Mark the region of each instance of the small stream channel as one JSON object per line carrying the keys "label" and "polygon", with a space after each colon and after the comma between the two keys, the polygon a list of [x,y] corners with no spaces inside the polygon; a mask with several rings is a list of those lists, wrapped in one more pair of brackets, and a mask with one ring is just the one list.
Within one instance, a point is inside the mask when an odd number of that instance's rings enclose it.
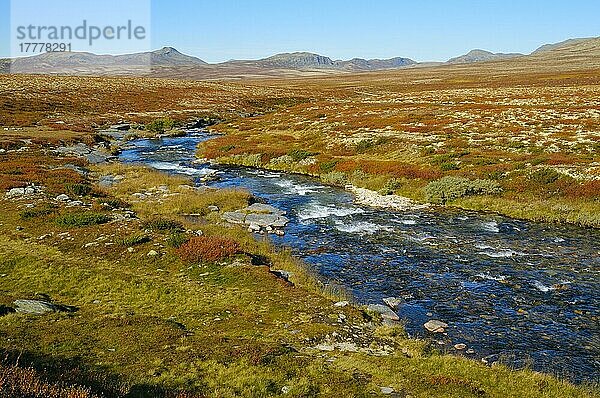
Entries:
{"label": "small stream channel", "polygon": [[[219,179],[207,185],[222,188],[243,188],[267,203],[286,211],[290,220],[283,237],[271,236],[275,245],[290,247],[293,253],[310,264],[325,282],[341,285],[354,295],[358,303],[380,303],[383,298],[392,296],[404,299],[398,314],[406,320],[406,330],[413,336],[426,336],[423,323],[431,319],[439,319],[449,324],[446,335],[428,335],[437,341],[440,349],[492,363],[498,361],[517,367],[528,367],[577,381],[600,382],[600,230],[520,221],[496,215],[444,209],[423,209],[399,212],[371,208],[355,204],[352,195],[341,189],[324,185],[314,178],[252,169],[193,163],[197,143],[211,138],[209,134],[197,130],[186,137],[131,141],[120,157],[123,162],[145,164],[163,171],[196,177],[198,185],[206,173],[216,170]],[[458,343],[467,344],[467,350],[456,351],[453,346]]]}

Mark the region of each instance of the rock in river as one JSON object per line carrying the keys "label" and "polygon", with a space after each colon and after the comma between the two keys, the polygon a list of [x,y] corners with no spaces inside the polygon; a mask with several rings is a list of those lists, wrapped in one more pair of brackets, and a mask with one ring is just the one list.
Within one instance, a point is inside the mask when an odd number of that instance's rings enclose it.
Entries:
{"label": "rock in river", "polygon": [[403,301],[402,299],[393,297],[387,297],[389,298],[384,298],[382,301],[387,305],[393,310],[397,310],[400,305]]}
{"label": "rock in river", "polygon": [[369,305],[368,305],[367,309],[374,312],[379,313],[384,320],[399,321],[400,319],[398,315],[393,311],[391,309],[384,305],[378,304],[371,304]]}
{"label": "rock in river", "polygon": [[233,224],[244,224],[249,226],[252,232],[264,232],[280,234],[282,230],[288,223],[289,219],[285,217],[286,212],[266,204],[257,203],[240,210],[229,212],[222,213],[222,219]]}
{"label": "rock in river", "polygon": [[430,320],[424,324],[425,329],[433,333],[443,333],[448,326],[448,324],[438,320]]}

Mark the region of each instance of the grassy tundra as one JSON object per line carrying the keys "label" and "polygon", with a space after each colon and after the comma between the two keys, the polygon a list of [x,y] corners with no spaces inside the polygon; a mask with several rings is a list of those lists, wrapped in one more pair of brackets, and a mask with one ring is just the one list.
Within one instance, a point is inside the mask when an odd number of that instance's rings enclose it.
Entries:
{"label": "grassy tundra", "polygon": [[[512,371],[500,365],[489,367],[471,360],[435,352],[425,341],[407,339],[401,328],[385,328],[374,314],[350,306],[334,307],[342,292],[324,290],[302,263],[239,228],[221,225],[219,212],[245,207],[250,199],[246,192],[189,189],[190,181],[135,167],[116,165],[91,167],[80,159],[54,155],[49,149],[66,143],[103,141],[93,129],[122,120],[143,125],[162,118],[179,123],[203,116],[223,121],[212,129],[227,134],[201,147],[203,156],[234,163],[313,174],[335,184],[353,183],[386,193],[397,193],[423,201],[496,211],[519,217],[598,226],[598,113],[598,70],[530,74],[526,71],[464,70],[458,67],[440,71],[418,70],[299,80],[267,80],[232,83],[150,79],[29,76],[0,76],[0,190],[0,307],[5,314],[0,317],[0,397],[225,397],[240,396],[353,397],[382,395],[381,387],[391,387],[402,397],[598,397],[595,386],[578,386],[528,370]],[[8,312],[15,299],[42,298],[77,310],[36,316]],[[32,183],[45,188],[31,197],[8,200],[3,192]],[[63,193],[87,206],[71,207],[53,199]],[[117,184],[102,188],[97,183],[103,175],[121,176]],[[294,273],[290,284],[269,272],[278,268]],[[322,350],[317,348],[342,342],[359,350]],[[80,175],[72,166],[90,168],[90,175]],[[132,134],[148,134],[142,128]]]}

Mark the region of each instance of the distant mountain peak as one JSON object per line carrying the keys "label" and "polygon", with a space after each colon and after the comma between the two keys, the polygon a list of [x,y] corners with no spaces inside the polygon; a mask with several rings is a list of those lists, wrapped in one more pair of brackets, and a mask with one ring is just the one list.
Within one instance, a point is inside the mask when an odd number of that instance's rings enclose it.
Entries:
{"label": "distant mountain peak", "polygon": [[153,53],[162,54],[181,54],[177,49],[173,47],[166,46],[162,48],[154,51],[153,52]]}
{"label": "distant mountain peak", "polygon": [[446,62],[449,64],[465,64],[497,60],[512,58],[520,56],[523,56],[523,54],[517,53],[494,53],[486,50],[480,49],[473,49],[466,54],[456,57],[452,58]]}

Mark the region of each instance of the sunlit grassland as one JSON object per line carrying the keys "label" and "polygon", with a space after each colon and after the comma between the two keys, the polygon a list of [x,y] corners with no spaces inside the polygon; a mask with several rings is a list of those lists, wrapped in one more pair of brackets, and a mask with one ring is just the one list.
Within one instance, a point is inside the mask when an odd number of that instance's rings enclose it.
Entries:
{"label": "sunlit grassland", "polygon": [[[2,200],[0,218],[0,305],[10,305],[15,299],[49,297],[56,303],[78,307],[76,312],[32,316],[11,313],[0,317],[0,347],[8,364],[19,358],[20,367],[34,366],[34,373],[23,371],[17,378],[88,387],[95,395],[140,397],[155,396],[261,397],[284,396],[307,397],[353,397],[381,395],[379,386],[392,386],[397,391],[417,397],[482,397],[570,397],[595,396],[592,387],[577,386],[531,371],[511,371],[501,366],[489,367],[467,359],[437,354],[424,341],[407,339],[401,328],[380,327],[368,314],[354,307],[337,308],[332,305],[342,292],[325,289],[306,266],[286,252],[277,250],[266,240],[257,240],[244,229],[221,224],[219,212],[206,210],[208,206],[218,206],[221,212],[246,206],[250,197],[247,192],[231,190],[193,190],[191,181],[136,166],[110,165],[91,168],[92,177],[76,179],[78,184],[90,184],[81,199],[94,205],[88,209],[32,213],[24,219],[25,202]],[[182,261],[169,243],[173,230],[147,229],[159,217],[164,225],[183,225],[183,229],[202,230],[204,236],[226,237],[239,243],[243,253],[215,262],[190,263]],[[346,324],[357,325],[371,344],[389,344],[397,349],[390,357],[376,357],[350,352],[319,352],[311,348],[334,332],[342,333],[339,314],[346,314]],[[12,165],[34,161],[37,166],[9,179],[7,187],[43,177],[51,196],[67,192],[76,176],[65,179],[59,174],[44,174],[48,161],[55,167],[72,159],[49,158],[38,147],[9,157]],[[123,207],[135,212],[139,219],[81,226],[54,222],[61,214],[84,213],[112,215],[123,212]],[[123,176],[114,186],[102,189],[93,184],[102,175]],[[268,273],[268,263],[271,268],[292,271],[293,286]],[[144,200],[137,199],[134,193],[153,192],[155,187],[167,188],[169,195],[150,195]],[[45,390],[36,383],[22,394]],[[6,168],[0,170],[1,179],[15,176]],[[0,375],[14,374],[10,367],[2,367]],[[132,239],[141,235],[148,239]]]}
{"label": "sunlit grassland", "polygon": [[600,83],[597,70],[579,70],[561,74],[507,70],[500,79],[492,67],[449,68],[354,75],[351,85],[345,77],[337,77],[280,82],[282,86],[299,88],[314,95],[312,100],[254,117],[234,119],[210,128],[224,135],[201,144],[199,155],[228,164],[236,164],[319,176],[326,182],[338,185],[350,183],[378,191],[393,185],[393,191],[424,202],[428,201],[423,189],[430,183],[447,176],[494,181],[503,189],[493,197],[473,197],[447,201],[446,205],[498,212],[509,216],[541,221],[575,223],[580,225],[598,227],[600,184],[599,148],[600,132]]}

